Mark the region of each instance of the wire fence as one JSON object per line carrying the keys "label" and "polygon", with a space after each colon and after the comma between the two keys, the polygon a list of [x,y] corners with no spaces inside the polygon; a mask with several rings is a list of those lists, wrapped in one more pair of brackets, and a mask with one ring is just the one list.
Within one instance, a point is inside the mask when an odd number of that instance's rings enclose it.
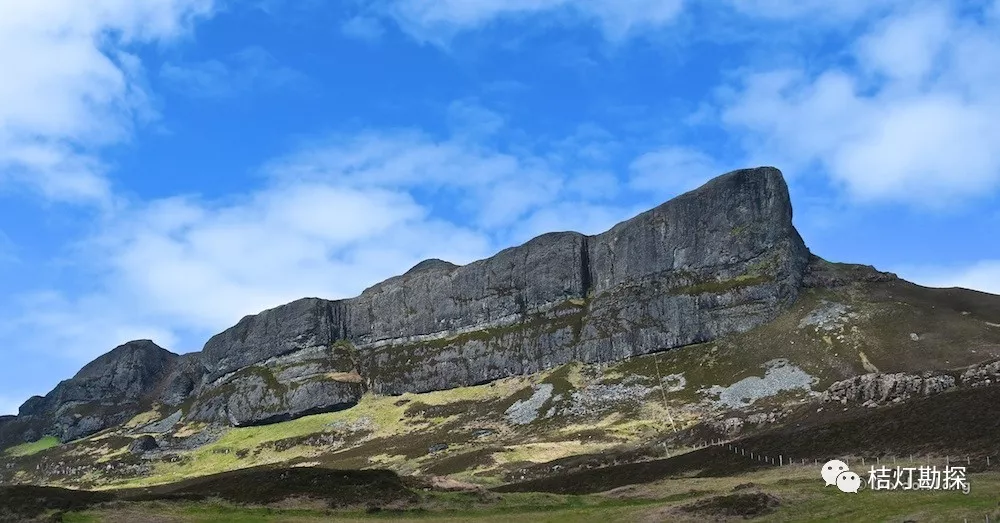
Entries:
{"label": "wire fence", "polygon": [[[719,447],[741,458],[777,467],[805,466],[818,468],[827,462],[834,459],[842,461],[848,466],[860,466],[867,469],[884,467],[917,466],[971,467],[975,466],[975,471],[1000,470],[1000,455],[973,456],[969,455],[935,455],[929,454],[919,455],[914,453],[873,455],[850,455],[815,457],[796,456],[792,454],[765,452],[748,447],[737,440],[723,439],[715,439],[702,442],[686,449],[692,451],[712,447]],[[988,523],[1000,523],[1000,516],[987,514],[978,519],[964,519],[965,523],[972,521],[984,521]]]}
{"label": "wire fence", "polygon": [[663,444],[668,457],[710,447],[722,447],[736,455],[755,461],[776,466],[811,465],[817,466],[830,460],[837,459],[848,465],[875,466],[889,466],[917,464],[953,466],[976,466],[977,470],[981,468],[990,469],[1000,469],[1000,455],[975,456],[965,455],[899,454],[891,454],[868,456],[852,454],[848,455],[835,455],[820,457],[811,456],[807,457],[781,453],[763,452],[741,444],[738,440],[726,439],[713,439],[704,441],[688,447],[672,449]]}

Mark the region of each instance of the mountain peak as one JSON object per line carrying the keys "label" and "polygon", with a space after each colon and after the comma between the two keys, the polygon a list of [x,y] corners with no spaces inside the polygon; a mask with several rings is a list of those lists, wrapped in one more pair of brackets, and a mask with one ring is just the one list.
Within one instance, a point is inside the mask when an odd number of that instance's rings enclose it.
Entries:
{"label": "mountain peak", "polygon": [[[342,300],[302,299],[249,316],[208,340],[202,352],[180,357],[145,339],[129,342],[96,359],[44,398],[32,400],[24,412],[40,432],[54,432],[66,439],[107,427],[148,401],[167,406],[187,405],[184,416],[188,421],[240,425],[262,424],[352,406],[366,389],[382,394],[431,391],[488,382],[510,376],[530,374],[572,361],[587,363],[615,361],[742,332],[770,321],[798,297],[810,255],[792,224],[788,190],[781,172],[770,166],[728,172],[693,190],[591,237],[574,232],[548,233],[462,267],[434,257],[420,262],[404,274],[369,287],[359,296]],[[94,417],[64,418],[108,397],[135,408]],[[448,277],[423,277],[435,271],[447,271]],[[4,422],[8,431],[21,420]]]}

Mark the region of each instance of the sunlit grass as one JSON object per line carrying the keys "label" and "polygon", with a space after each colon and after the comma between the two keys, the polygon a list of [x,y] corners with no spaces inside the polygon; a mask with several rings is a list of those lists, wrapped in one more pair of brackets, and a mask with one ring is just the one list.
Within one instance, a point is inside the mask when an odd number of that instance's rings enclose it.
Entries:
{"label": "sunlit grass", "polygon": [[19,457],[29,456],[60,445],[60,441],[55,436],[46,436],[34,442],[25,443],[8,448],[5,452],[8,456]]}

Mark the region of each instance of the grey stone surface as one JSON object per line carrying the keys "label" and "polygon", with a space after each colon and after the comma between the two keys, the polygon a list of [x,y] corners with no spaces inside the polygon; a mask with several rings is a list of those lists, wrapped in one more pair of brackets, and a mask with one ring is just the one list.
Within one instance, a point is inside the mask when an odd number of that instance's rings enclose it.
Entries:
{"label": "grey stone surface", "polygon": [[661,385],[664,389],[664,392],[669,393],[678,392],[684,390],[687,385],[687,381],[683,373],[672,374],[664,375],[661,380]]}
{"label": "grey stone surface", "polygon": [[28,436],[37,437],[50,434],[65,442],[87,436],[103,429],[123,423],[144,410],[152,400],[151,394],[175,368],[179,357],[148,340],[137,340],[122,345],[99,357],[85,366],[72,378],[60,383],[45,397],[32,397],[21,406],[18,418],[10,427],[0,432],[0,445],[18,444]]}
{"label": "grey stone surface", "polygon": [[708,340],[765,323],[797,296],[809,254],[791,223],[791,208],[786,187],[778,170],[763,168],[733,172],[593,237],[570,233],[550,233],[470,265],[391,279],[368,290],[350,304],[346,330],[361,350],[364,374],[375,391],[387,393],[418,392],[486,382],[510,375],[531,373],[574,360],[586,362],[611,361]]}
{"label": "grey stone surface", "polygon": [[[792,210],[787,187],[778,169],[766,167],[734,171],[592,237],[572,232],[549,233],[462,267],[440,260],[425,260],[405,273],[372,286],[354,298],[332,301],[309,297],[250,316],[209,339],[200,353],[177,356],[144,341],[127,345],[147,348],[124,354],[120,348],[94,362],[44,398],[28,400],[19,419],[0,425],[0,444],[10,433],[22,437],[27,429],[55,432],[66,440],[123,421],[151,399],[175,408],[183,405],[189,419],[243,425],[276,421],[352,405],[366,389],[385,394],[428,391],[483,383],[508,376],[532,373],[572,361],[607,362],[705,341],[756,327],[774,318],[797,297],[805,276],[819,282],[841,279],[844,270],[815,263],[792,224]],[[92,408],[103,404],[114,405],[114,412]]]}
{"label": "grey stone surface", "polygon": [[159,448],[159,446],[154,437],[147,435],[136,437],[129,445],[128,450],[131,454],[137,455],[141,455]]}
{"label": "grey stone surface", "polygon": [[573,392],[570,398],[570,404],[564,409],[563,414],[573,416],[588,416],[598,414],[624,406],[637,403],[655,389],[638,384],[614,383],[616,384],[593,384]]}
{"label": "grey stone surface", "polygon": [[185,401],[202,381],[206,371],[202,361],[202,353],[190,353],[179,356],[174,368],[166,378],[158,398],[161,403],[172,406],[177,406]]}
{"label": "grey stone surface", "polygon": [[773,396],[781,392],[799,390],[807,392],[811,391],[811,387],[817,380],[800,368],[783,359],[779,359],[766,362],[764,375],[760,377],[752,376],[741,380],[728,386],[712,386],[700,392],[709,397],[709,401],[717,406],[729,408],[740,408],[748,406],[761,399]]}
{"label": "grey stone surface", "polygon": [[994,361],[968,367],[960,376],[961,386],[976,387],[992,385],[1000,383],[1000,361]]}
{"label": "grey stone surface", "polygon": [[841,329],[847,321],[857,318],[857,314],[852,312],[849,306],[839,303],[831,302],[824,300],[817,307],[801,320],[799,328],[813,327],[818,330],[831,331]]}
{"label": "grey stone surface", "polygon": [[854,403],[873,406],[902,401],[915,396],[923,396],[938,393],[956,386],[956,380],[952,375],[927,373],[920,375],[901,373],[884,374],[880,373],[869,373],[833,383],[821,396],[824,402]]}
{"label": "grey stone surface", "polygon": [[804,287],[834,288],[858,282],[884,282],[898,279],[897,274],[879,271],[871,266],[855,264],[833,263],[811,255],[802,282]]}
{"label": "grey stone surface", "polygon": [[532,396],[525,400],[518,400],[507,409],[505,413],[508,422],[515,425],[524,425],[529,424],[536,420],[539,416],[539,411],[545,403],[549,401],[552,396],[554,388],[553,384],[539,384],[534,387]]}
{"label": "grey stone surface", "polygon": [[181,420],[183,413],[180,409],[165,418],[156,422],[146,425],[138,429],[136,432],[155,433],[165,433],[169,431]]}
{"label": "grey stone surface", "polygon": [[352,406],[358,402],[363,392],[363,386],[359,383],[346,382],[329,379],[313,379],[302,381],[278,382],[267,367],[252,366],[240,371],[237,375],[214,387],[205,389],[196,398],[187,416],[189,420],[244,426],[263,424],[291,419],[305,415],[340,410]]}

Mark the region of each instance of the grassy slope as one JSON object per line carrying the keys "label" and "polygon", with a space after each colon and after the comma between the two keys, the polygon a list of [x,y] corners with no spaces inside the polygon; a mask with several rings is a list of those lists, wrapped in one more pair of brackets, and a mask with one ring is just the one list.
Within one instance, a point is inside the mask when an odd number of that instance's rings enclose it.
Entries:
{"label": "grassy slope", "polygon": [[576,522],[707,521],[715,514],[691,512],[681,509],[699,500],[709,500],[739,492],[764,493],[776,497],[779,503],[775,511],[756,520],[777,522],[810,521],[848,522],[857,521],[901,521],[908,519],[924,522],[943,521],[982,521],[988,513],[992,519],[998,518],[997,494],[1000,490],[1000,473],[973,473],[969,477],[971,492],[967,495],[955,492],[877,491],[863,490],[855,495],[844,494],[831,487],[825,487],[813,466],[794,466],[762,470],[720,478],[672,478],[645,485],[631,486],[601,494],[574,496],[528,493],[485,496],[480,493],[424,492],[417,504],[395,511],[389,509],[375,514],[359,508],[332,510],[304,502],[267,507],[240,506],[218,501],[165,503],[161,502],[126,504],[75,512],[67,515],[63,521],[118,521],[129,515],[158,516],[175,521],[328,521],[357,522],[387,520],[397,521]]}
{"label": "grassy slope", "polygon": [[[228,470],[275,463],[307,463],[340,468],[386,467],[404,473],[450,474],[479,483],[496,484],[520,468],[573,455],[629,449],[671,434],[670,418],[681,428],[691,427],[711,415],[695,405],[702,397],[698,390],[716,385],[725,387],[745,378],[764,375],[763,363],[783,357],[818,379],[813,390],[821,390],[834,381],[875,368],[884,372],[949,369],[1000,357],[1000,328],[989,325],[1000,323],[1000,298],[970,291],[925,289],[902,281],[808,290],[790,310],[771,323],[741,335],[601,367],[569,365],[533,376],[510,378],[487,385],[396,397],[365,396],[356,408],[266,426],[232,429],[216,442],[186,453],[180,461],[154,460],[151,473],[139,478],[110,478],[92,474],[87,480],[107,486],[136,486],[157,484]],[[511,426],[504,421],[504,411],[517,400],[528,398],[538,383],[552,383],[555,393],[564,398],[588,385],[655,384],[658,376],[682,373],[687,383],[686,388],[662,396],[658,391],[633,404],[583,417],[561,416],[538,420],[526,426]],[[40,458],[52,461],[105,459],[122,453],[130,439],[110,433],[42,451],[21,462],[30,471]],[[836,329],[799,328],[803,318],[825,302],[846,303],[855,316]],[[753,407],[763,409],[782,402],[802,399],[802,394],[785,394],[756,402]],[[431,454],[427,448],[440,442],[450,445],[448,450]],[[24,480],[60,484],[60,479],[26,476]],[[491,430],[490,436],[474,438],[475,429]],[[912,341],[910,333],[917,333],[920,341]],[[79,479],[61,482],[79,485]]]}
{"label": "grassy slope", "polygon": [[15,457],[23,457],[33,455],[51,448],[57,447],[60,443],[57,437],[51,436],[46,436],[34,442],[21,444],[7,449],[3,452],[8,456]]}

